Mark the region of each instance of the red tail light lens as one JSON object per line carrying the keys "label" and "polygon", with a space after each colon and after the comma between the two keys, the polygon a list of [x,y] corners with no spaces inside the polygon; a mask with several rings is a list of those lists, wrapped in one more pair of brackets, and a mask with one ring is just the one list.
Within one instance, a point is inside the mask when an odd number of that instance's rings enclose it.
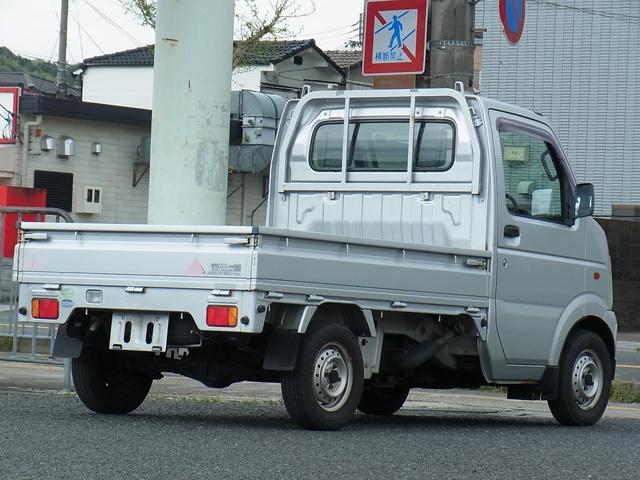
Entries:
{"label": "red tail light lens", "polygon": [[237,324],[237,319],[238,311],[236,306],[229,306],[209,305],[207,308],[207,315],[206,322],[208,326],[217,327],[235,327]]}
{"label": "red tail light lens", "polygon": [[57,299],[34,298],[32,301],[32,317],[39,319],[59,319],[59,303]]}

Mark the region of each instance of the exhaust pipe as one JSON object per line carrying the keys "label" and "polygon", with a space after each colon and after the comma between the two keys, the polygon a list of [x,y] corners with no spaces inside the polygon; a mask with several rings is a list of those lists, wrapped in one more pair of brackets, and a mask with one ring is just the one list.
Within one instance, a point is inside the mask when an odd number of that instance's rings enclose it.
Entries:
{"label": "exhaust pipe", "polygon": [[456,334],[454,331],[450,330],[441,336],[437,336],[429,340],[411,347],[403,352],[399,352],[393,356],[392,363],[394,370],[405,371],[410,371],[420,366],[440,351]]}

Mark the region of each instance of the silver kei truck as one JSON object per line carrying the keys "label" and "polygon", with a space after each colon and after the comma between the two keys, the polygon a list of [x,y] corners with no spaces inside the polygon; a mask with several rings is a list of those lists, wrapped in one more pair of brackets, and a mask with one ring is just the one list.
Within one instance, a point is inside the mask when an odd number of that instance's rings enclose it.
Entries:
{"label": "silver kei truck", "polygon": [[280,382],[286,410],[297,423],[309,429],[336,429],[346,424],[357,410],[370,415],[391,415],[401,408],[411,388],[472,388],[487,384],[507,386],[509,398],[547,400],[553,416],[563,425],[593,425],[606,409],[615,367],[616,316],[612,310],[612,286],[608,247],[604,233],[593,218],[593,185],[577,184],[559,142],[544,118],[530,111],[453,89],[321,92],[287,103],[277,137],[271,168],[267,227],[22,223],[14,267],[19,286],[19,319],[59,325],[54,355],[72,358],[72,375],[79,398],[94,412],[125,415],[143,403],[153,381],[167,372],[185,375],[217,389],[240,381]]}

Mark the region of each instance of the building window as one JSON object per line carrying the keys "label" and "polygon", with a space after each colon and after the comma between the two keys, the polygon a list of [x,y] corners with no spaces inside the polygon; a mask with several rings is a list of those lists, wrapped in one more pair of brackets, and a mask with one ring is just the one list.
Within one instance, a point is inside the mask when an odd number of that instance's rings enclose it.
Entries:
{"label": "building window", "polygon": [[68,212],[72,211],[73,175],[69,173],[45,171],[40,171],[36,170],[34,173],[34,188],[41,188],[46,190],[47,194],[47,202],[46,206],[50,208],[59,208]]}

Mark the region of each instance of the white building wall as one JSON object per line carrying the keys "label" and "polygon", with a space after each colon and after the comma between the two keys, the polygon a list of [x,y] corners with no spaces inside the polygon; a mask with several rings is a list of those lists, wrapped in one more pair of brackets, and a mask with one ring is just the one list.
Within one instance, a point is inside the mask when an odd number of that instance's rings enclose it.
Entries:
{"label": "white building wall", "polygon": [[239,67],[233,70],[232,77],[232,82],[231,86],[233,91],[244,90],[260,91],[260,84],[262,76],[262,72],[273,71],[273,65],[269,65],[267,66],[251,66]]}
{"label": "white building wall", "polygon": [[[148,175],[147,173],[136,187],[132,187],[133,165],[137,158],[137,149],[141,137],[150,134],[150,127],[101,122],[46,116],[39,127],[43,133],[56,139],[62,135],[71,136],[75,141],[75,155],[69,158],[58,158],[55,150],[41,151],[39,138],[32,136],[32,143],[28,158],[26,186],[34,186],[34,170],[39,170],[73,173],[73,217],[82,222],[131,223],[146,223],[148,187]],[[76,212],[78,196],[84,193],[83,186],[95,186],[102,187],[102,213],[92,214],[80,214]],[[101,142],[104,151],[99,155],[94,155],[90,152],[92,142]],[[20,184],[17,176],[14,184]]]}
{"label": "white building wall", "polygon": [[147,66],[126,67],[112,66],[89,66],[83,76],[82,101],[146,109],[151,109],[153,89],[153,67]]}
{"label": "white building wall", "polygon": [[[41,138],[32,136],[28,162],[26,186],[33,186],[35,170],[73,173],[73,209],[71,213],[78,222],[101,223],[147,223],[148,172],[144,174],[137,186],[133,187],[133,170],[137,157],[137,150],[141,137],[150,135],[150,127],[46,116],[41,124],[42,134],[57,138],[62,135],[69,136],[75,140],[75,156],[68,158],[58,158],[55,151],[41,151]],[[228,180],[227,223],[231,225],[248,225],[252,223],[251,213],[257,206],[262,205],[253,215],[253,225],[263,225],[266,217],[266,203],[263,196],[263,175],[231,173]],[[83,195],[85,186],[102,187],[102,214],[83,214],[76,211],[78,197]],[[14,160],[12,168],[16,173],[11,182],[0,179],[0,184],[20,185],[21,159],[22,149],[13,148]],[[97,156],[91,154],[92,142],[101,142],[104,152]],[[25,122],[33,118],[23,116],[21,121]]]}
{"label": "white building wall", "polygon": [[[123,67],[111,66],[89,66],[83,76],[82,101],[146,109],[152,109],[153,83],[153,67],[149,66]],[[232,76],[232,90],[240,90],[245,89],[259,91],[262,72],[269,72],[273,70],[273,65],[265,66],[248,66],[235,69]]]}
{"label": "white building wall", "polygon": [[264,175],[256,174],[230,173],[228,181],[227,216],[227,225],[264,225],[266,220],[266,209],[267,205],[264,185],[268,184],[266,180],[269,171],[265,171]]}

